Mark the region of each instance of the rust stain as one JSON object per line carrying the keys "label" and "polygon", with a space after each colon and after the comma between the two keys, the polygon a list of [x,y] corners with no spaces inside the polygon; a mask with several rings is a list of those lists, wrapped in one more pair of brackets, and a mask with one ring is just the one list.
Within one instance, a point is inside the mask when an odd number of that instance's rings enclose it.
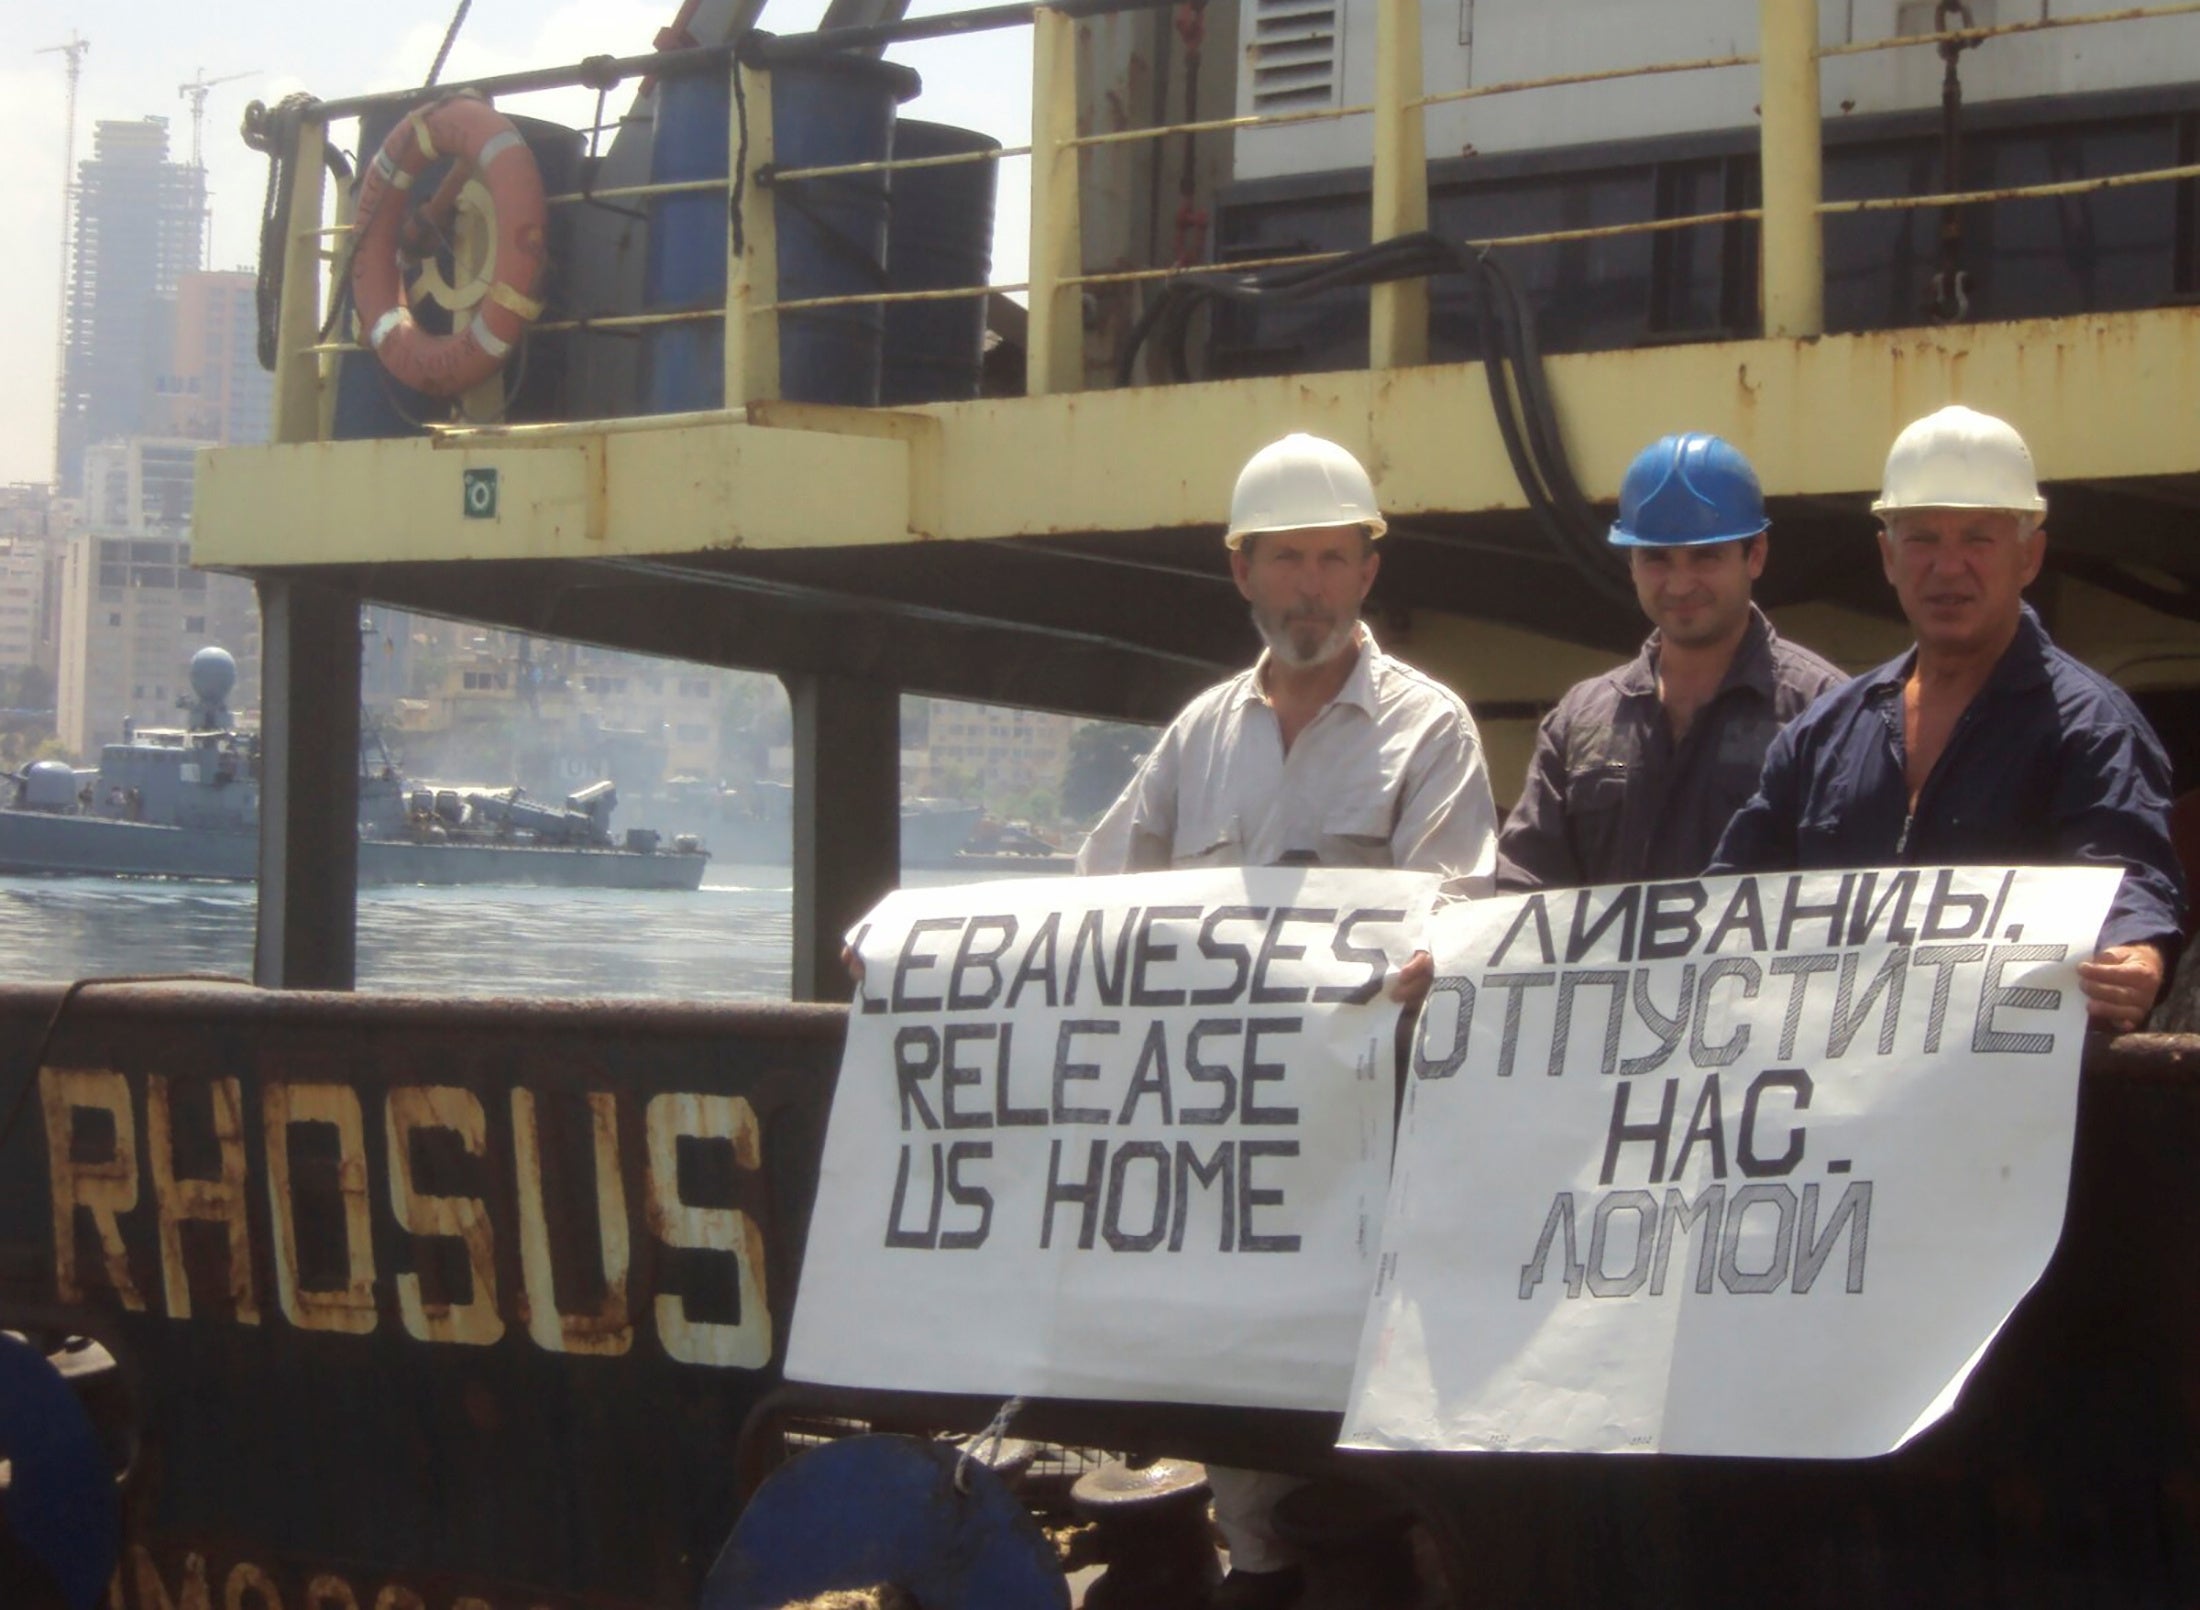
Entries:
{"label": "rust stain", "polygon": [[246,1610],[247,1594],[251,1596],[253,1610],[282,1610],[282,1599],[280,1591],[273,1579],[260,1567],[248,1562],[239,1562],[230,1570],[224,1584],[223,1597],[224,1610]]}
{"label": "rust stain", "polygon": [[[374,1304],[372,1247],[362,1108],[356,1090],[342,1085],[273,1083],[266,1085],[262,1099],[271,1231],[274,1244],[278,1297],[284,1316],[300,1328],[362,1334],[372,1331],[379,1320]],[[338,1185],[346,1242],[346,1285],[330,1291],[303,1288],[298,1265],[289,1134],[296,1124],[327,1124],[336,1130],[339,1148]]]}
{"label": "rust stain", "polygon": [[209,1086],[211,1125],[220,1158],[220,1175],[211,1179],[180,1177],[175,1174],[172,1094],[168,1077],[156,1074],[148,1077],[146,1089],[146,1143],[154,1182],[161,1267],[169,1316],[180,1320],[191,1317],[192,1305],[181,1230],[185,1221],[213,1222],[226,1226],[228,1249],[227,1285],[231,1311],[238,1323],[257,1325],[260,1317],[252,1270],[240,1085],[235,1078],[216,1079]]}
{"label": "rust stain", "polygon": [[[83,1302],[76,1237],[76,1209],[85,1208],[93,1222],[107,1280],[126,1310],[141,1312],[147,1307],[130,1269],[118,1217],[135,1209],[139,1198],[135,1124],[126,1079],[112,1070],[41,1067],[38,1077],[47,1141],[57,1296],[62,1303]],[[113,1141],[105,1157],[80,1162],[75,1156],[75,1115],[78,1110],[106,1113],[113,1127]]]}
{"label": "rust stain", "polygon": [[[623,1184],[619,1168],[617,1105],[613,1092],[588,1092],[598,1249],[605,1294],[592,1312],[564,1313],[556,1299],[556,1264],[547,1221],[538,1117],[533,1093],[517,1087],[511,1093],[516,1175],[521,1224],[522,1291],[518,1308],[534,1339],[547,1350],[595,1356],[621,1356],[631,1348],[633,1337],[629,1292],[630,1236]],[[569,1201],[581,1194],[572,1190],[563,1193]]]}
{"label": "rust stain", "polygon": [[493,1228],[485,1203],[476,1197],[427,1195],[417,1191],[410,1142],[416,1130],[442,1130],[458,1135],[469,1157],[486,1154],[486,1118],[480,1099],[469,1090],[447,1086],[403,1086],[390,1088],[386,1100],[391,1207],[400,1225],[416,1237],[458,1239],[466,1250],[471,1291],[467,1301],[429,1300],[419,1272],[402,1272],[395,1278],[400,1312],[409,1333],[422,1340],[491,1345],[502,1337],[505,1325],[498,1311]]}
{"label": "rust stain", "polygon": [[195,1552],[186,1553],[182,1562],[182,1578],[173,1594],[163,1581],[157,1564],[143,1545],[132,1545],[130,1552],[138,1604],[142,1607],[162,1606],[169,1610],[212,1610],[205,1557]]}
{"label": "rust stain", "polygon": [[311,1579],[305,1591],[305,1610],[359,1610],[357,1598],[349,1583],[340,1577],[324,1574]]}
{"label": "rust stain", "polygon": [[733,1325],[692,1319],[682,1297],[667,1293],[657,1296],[654,1313],[659,1334],[668,1354],[684,1362],[741,1368],[762,1368],[770,1361],[773,1326],[764,1295],[761,1233],[749,1215],[736,1208],[696,1206],[680,1198],[677,1162],[678,1142],[683,1138],[731,1141],[738,1165],[746,1170],[761,1166],[760,1135],[753,1106],[743,1097],[668,1093],[651,1098],[644,1115],[648,1169],[647,1221],[653,1234],[668,1247],[733,1253],[737,1256],[741,1318]]}

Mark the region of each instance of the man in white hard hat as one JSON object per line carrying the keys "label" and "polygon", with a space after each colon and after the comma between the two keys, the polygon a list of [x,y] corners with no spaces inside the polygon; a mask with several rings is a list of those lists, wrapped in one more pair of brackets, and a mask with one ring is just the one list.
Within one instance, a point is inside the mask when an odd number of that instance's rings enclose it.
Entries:
{"label": "man in white hard hat", "polygon": [[1375,544],[1386,528],[1365,471],[1345,448],[1296,433],[1255,453],[1237,479],[1227,536],[1231,569],[1266,649],[1253,667],[1199,696],[1174,720],[1079,853],[1079,871],[1105,873],[1183,867],[1298,863],[1440,870],[1466,893],[1487,891],[1494,863],[1496,819],[1478,734],[1465,704],[1447,688],[1381,651],[1358,615],[1381,563]]}
{"label": "man in white hard hat", "polygon": [[1912,424],[1894,442],[1878,502],[1882,564],[1917,638],[1913,650],[1822,699],[1773,742],[1756,795],[1735,817],[1717,850],[1712,871],[1763,871],[1915,864],[2105,864],[2125,871],[2094,957],[2077,971],[2096,1023],[2135,1029],[2153,1005],[2181,932],[2184,886],[2167,827],[2170,768],[2159,740],[2123,691],[2055,647],[2021,594],[2043,565],[2045,507],[2027,446],[2007,422],[1954,405]]}
{"label": "man in white hard hat", "polygon": [[[1079,872],[1099,874],[1184,867],[1295,864],[1405,868],[1441,872],[1456,895],[1484,894],[1492,887],[1497,821],[1481,745],[1468,709],[1452,691],[1382,652],[1358,614],[1380,567],[1376,544],[1386,528],[1365,469],[1340,445],[1295,433],[1255,453],[1237,479],[1226,538],[1232,572],[1266,648],[1253,667],[1200,695],[1171,723],[1079,853]],[[1296,1478],[1210,1466],[1217,1520],[1233,1565],[1214,1602],[1231,1610],[1264,1610],[1293,1603],[1302,1587],[1296,1558],[1274,1534],[1270,1511]],[[1401,971],[1392,992],[1414,1004],[1432,981],[1430,958],[1422,952]]]}

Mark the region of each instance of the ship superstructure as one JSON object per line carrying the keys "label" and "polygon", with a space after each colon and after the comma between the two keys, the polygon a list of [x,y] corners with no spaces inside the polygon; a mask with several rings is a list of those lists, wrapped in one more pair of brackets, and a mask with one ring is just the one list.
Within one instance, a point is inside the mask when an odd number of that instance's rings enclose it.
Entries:
{"label": "ship superstructure", "polygon": [[[1154,721],[1251,646],[1211,534],[1234,464],[1288,428],[1321,430],[1367,458],[1396,529],[1373,614],[1387,642],[1468,693],[1506,793],[1543,705],[1638,632],[1629,603],[1583,533],[1639,444],[1685,423],[1740,444],[1771,493],[1779,542],[1765,593],[1787,631],[1854,665],[1899,643],[1862,508],[1899,426],[1956,396],[2020,422],[2052,487],[2055,572],[2040,600],[2059,639],[2141,689],[2182,687],[2195,667],[2186,513],[2200,467],[2189,422],[2200,413],[2188,62],[2193,15],[2077,24],[2060,12],[1934,32],[1932,15],[1828,14],[1803,0],[1690,8],[1678,33],[1581,29],[1575,70],[1493,82],[1528,8],[1477,4],[1472,54],[1450,44],[1445,7],[1390,0],[1312,14],[1207,10],[1205,61],[1250,48],[1254,88],[1209,73],[1185,123],[1119,91],[1162,23],[1122,4],[1035,9],[1023,394],[881,408],[786,400],[781,359],[801,321],[855,306],[940,301],[942,291],[783,292],[780,199],[894,166],[776,161],[773,82],[849,43],[877,49],[896,27],[759,42],[739,62],[731,267],[720,303],[697,312],[622,308],[618,257],[590,246],[588,195],[551,196],[550,217],[575,216],[578,306],[528,339],[600,347],[702,319],[719,332],[716,406],[648,416],[595,359],[568,363],[602,414],[328,442],[344,374],[369,359],[321,328],[319,145],[329,124],[388,101],[323,102],[284,130],[291,194],[276,446],[208,454],[199,487],[199,555],[261,578],[272,632],[296,609],[333,622],[359,596],[785,676],[797,722],[798,992],[833,992],[839,933],[894,876],[894,704],[900,690]],[[1443,218],[1447,184],[1501,160],[1566,170],[1539,228],[1480,237],[1475,212]],[[1196,238],[1125,225],[1126,198],[1162,217],[1177,173],[1255,247],[1223,238],[1228,280],[1170,260]],[[1987,117],[2063,119],[2058,174],[2022,184],[1975,183],[1961,153],[2000,169]],[[1284,28],[1337,53],[1342,75],[1310,100],[1256,101]],[[1846,313],[1850,238],[1913,242],[1871,321]],[[279,679],[269,698],[270,763],[295,770],[301,803],[347,740],[301,743]],[[1318,243],[1260,184],[1351,196],[1353,253]],[[1829,194],[1852,120],[1872,116],[1900,159],[1855,170],[1877,194]],[[1898,121],[1928,117],[1945,46],[1978,94],[1949,142]],[[1155,309],[1201,283],[1217,290],[1169,339],[1194,374],[1282,369],[1171,383]],[[1921,304],[1952,229],[1966,302],[1934,319]],[[729,50],[622,63],[621,72],[726,74]],[[350,678],[301,619],[290,676]],[[1595,345],[1601,310],[1631,288],[1642,308],[1627,344]],[[1403,270],[1368,248],[1432,225],[1440,242]],[[1458,119],[1489,117],[1496,156],[1451,144]],[[1160,188],[1125,189],[1130,153],[1160,151]],[[2135,133],[2085,145],[2086,120],[2114,113]],[[1546,38],[1522,64],[1564,68],[1573,45]],[[1326,300],[1283,293],[1335,268],[1341,290]],[[2137,215],[2167,244],[2136,256],[2126,237]],[[341,919],[341,890],[313,897],[317,923]],[[1690,176],[1674,140],[1710,141]],[[2047,299],[2051,316],[1984,319]],[[1582,96],[1623,109],[1579,123]],[[645,173],[620,202],[653,205]]]}

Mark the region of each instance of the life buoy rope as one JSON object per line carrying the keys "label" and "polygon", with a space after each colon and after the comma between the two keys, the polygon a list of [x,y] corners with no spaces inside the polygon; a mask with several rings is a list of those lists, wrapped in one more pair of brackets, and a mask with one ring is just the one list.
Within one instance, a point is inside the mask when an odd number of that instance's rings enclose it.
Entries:
{"label": "life buoy rope", "polygon": [[[546,202],[538,168],[514,125],[478,96],[466,92],[415,110],[398,124],[366,167],[357,208],[349,275],[352,297],[367,344],[394,378],[432,397],[458,396],[498,372],[524,331],[543,311],[537,292],[544,276]],[[403,258],[416,248],[405,237],[406,197],[421,174],[440,156],[454,160],[453,178],[437,193],[437,204],[454,205],[464,175],[477,176],[488,195],[494,241],[484,267],[489,283],[470,320],[447,335],[432,334],[416,323],[406,297]]]}

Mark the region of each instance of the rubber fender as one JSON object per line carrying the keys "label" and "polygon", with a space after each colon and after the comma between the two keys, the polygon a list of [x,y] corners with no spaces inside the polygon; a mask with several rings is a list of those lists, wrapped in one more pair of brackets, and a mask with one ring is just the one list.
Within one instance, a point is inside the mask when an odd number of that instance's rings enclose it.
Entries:
{"label": "rubber fender", "polygon": [[120,1520],[113,1468],[88,1415],[70,1386],[40,1351],[13,1334],[0,1332],[0,1456],[12,1460],[12,1480],[0,1510],[16,1543],[50,1575],[71,1610],[92,1610],[101,1600],[114,1571],[120,1546]]}
{"label": "rubber fender", "polygon": [[701,1610],[770,1610],[832,1590],[894,1585],[925,1610],[1067,1610],[1070,1590],[1054,1550],[1034,1519],[991,1471],[973,1459],[958,1490],[955,1447],[901,1436],[848,1437],[805,1452],[773,1474],[756,1493],[713,1566],[700,1599]]}

